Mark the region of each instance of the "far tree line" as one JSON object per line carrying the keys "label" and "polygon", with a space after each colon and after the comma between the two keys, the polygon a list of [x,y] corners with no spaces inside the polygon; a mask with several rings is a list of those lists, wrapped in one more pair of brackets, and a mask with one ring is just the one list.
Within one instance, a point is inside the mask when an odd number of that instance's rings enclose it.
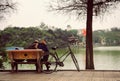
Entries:
{"label": "far tree line", "polygon": [[[27,27],[29,28],[21,27],[8,27],[3,30],[0,30],[0,47],[1,47],[5,48],[3,47],[17,46],[27,48],[27,46],[29,46],[33,41],[37,39],[38,40],[39,40],[43,39],[47,41],[48,45],[48,46],[52,46],[56,45],[61,46],[60,44],[64,43],[69,42],[68,39],[69,37],[73,36],[78,39],[79,43],[78,44],[82,42],[85,42],[85,40],[83,41],[82,39],[85,37],[81,34],[82,35],[78,35],[78,31],[74,29],[72,30],[66,31],[68,30],[61,30],[63,29],[53,27],[51,28],[43,23],[41,23],[41,25],[37,27]],[[93,31],[93,45],[97,45],[112,46],[119,46],[120,44],[120,28],[115,27],[108,30],[99,30]]]}
{"label": "far tree line", "polygon": [[94,45],[97,44],[107,46],[120,46],[120,28],[116,27],[114,27],[109,30],[98,30],[93,32],[93,41]]}
{"label": "far tree line", "polygon": [[43,23],[40,24],[42,25],[35,27],[8,27],[3,30],[0,31],[0,47],[6,47],[15,46],[27,48],[33,41],[34,43],[34,40],[39,40],[43,39],[47,42],[48,46],[49,46],[59,45],[60,47],[60,44],[68,42],[68,37],[74,36],[75,37],[80,39],[78,35],[77,36],[77,31],[72,30],[68,31],[67,30],[63,30],[59,28],[52,27],[52,28],[49,27]]}

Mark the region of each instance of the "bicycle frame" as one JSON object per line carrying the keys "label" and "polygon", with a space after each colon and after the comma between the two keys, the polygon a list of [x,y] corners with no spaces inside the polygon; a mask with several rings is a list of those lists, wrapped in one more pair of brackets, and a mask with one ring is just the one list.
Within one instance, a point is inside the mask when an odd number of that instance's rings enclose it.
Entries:
{"label": "bicycle frame", "polygon": [[[56,50],[58,50],[56,49],[54,50],[54,54],[57,59],[57,62],[64,62],[69,55],[73,54],[72,51],[69,45],[68,45],[68,50],[65,52],[61,56],[58,56],[58,54]],[[65,56],[65,57],[64,56]],[[64,58],[63,58],[64,57]],[[62,59],[62,60],[61,60]]]}
{"label": "bicycle frame", "polygon": [[[59,56],[57,52],[57,47],[55,47],[51,48],[55,51],[54,52],[50,52],[49,55],[48,61],[44,63],[44,61],[42,66],[44,70],[42,71],[45,73],[51,73],[58,70],[56,70],[56,69],[58,65],[62,67],[65,65],[63,63],[69,55],[71,56],[72,60],[76,67],[77,71],[80,71],[79,66],[79,65],[75,56],[74,55],[74,54],[71,49],[69,45],[66,47],[68,47],[67,51],[63,52],[65,53],[60,53],[63,54]],[[46,67],[43,67],[44,64]],[[61,59],[62,59],[62,60],[61,61]]]}

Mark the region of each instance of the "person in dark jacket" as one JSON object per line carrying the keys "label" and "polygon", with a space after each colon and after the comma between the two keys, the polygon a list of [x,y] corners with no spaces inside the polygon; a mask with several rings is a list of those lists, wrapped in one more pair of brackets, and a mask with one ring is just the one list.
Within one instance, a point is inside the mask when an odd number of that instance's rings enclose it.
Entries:
{"label": "person in dark jacket", "polygon": [[46,62],[46,67],[48,71],[50,67],[48,63],[47,63],[49,56],[49,51],[46,43],[45,40],[41,40],[39,44],[38,45],[38,49],[42,49],[43,50],[45,55],[43,57],[41,60],[41,62]]}
{"label": "person in dark jacket", "polygon": [[45,40],[41,40],[39,44],[38,45],[38,49],[42,49],[44,51],[45,55],[42,60],[43,61],[47,61],[49,56],[49,51],[46,43]]}

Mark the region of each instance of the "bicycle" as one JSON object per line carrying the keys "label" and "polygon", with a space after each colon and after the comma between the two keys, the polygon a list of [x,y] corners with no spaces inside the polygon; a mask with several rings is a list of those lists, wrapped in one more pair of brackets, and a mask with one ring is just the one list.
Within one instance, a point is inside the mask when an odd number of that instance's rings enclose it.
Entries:
{"label": "bicycle", "polygon": [[[63,54],[61,56],[58,56],[58,54],[57,51],[56,51],[58,47],[52,47],[52,50],[54,50],[54,52],[53,53],[50,52],[49,54],[48,60],[46,62],[42,62],[42,72],[49,74],[49,73],[52,73],[53,72],[56,71],[58,65],[62,67],[64,66],[64,63],[63,63],[65,60],[70,55],[73,61],[73,62],[75,64],[77,71],[80,71],[79,65],[78,62],[74,54],[72,51],[69,45],[67,47],[68,47],[68,50]],[[63,60],[61,60],[63,58]],[[48,55],[48,54],[45,54]],[[65,56],[65,57],[64,56]],[[64,57],[64,58],[63,57]]]}

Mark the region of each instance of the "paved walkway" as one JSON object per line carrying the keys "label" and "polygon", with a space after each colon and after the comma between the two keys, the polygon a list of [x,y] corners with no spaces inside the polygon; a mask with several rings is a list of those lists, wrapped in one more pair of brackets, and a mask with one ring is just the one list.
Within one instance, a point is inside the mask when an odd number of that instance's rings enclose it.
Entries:
{"label": "paved walkway", "polygon": [[58,71],[56,72],[55,72],[51,74],[38,73],[34,72],[20,72],[16,73],[6,72],[0,72],[0,81],[120,81],[120,71],[79,71],[81,72],[75,71]]}

